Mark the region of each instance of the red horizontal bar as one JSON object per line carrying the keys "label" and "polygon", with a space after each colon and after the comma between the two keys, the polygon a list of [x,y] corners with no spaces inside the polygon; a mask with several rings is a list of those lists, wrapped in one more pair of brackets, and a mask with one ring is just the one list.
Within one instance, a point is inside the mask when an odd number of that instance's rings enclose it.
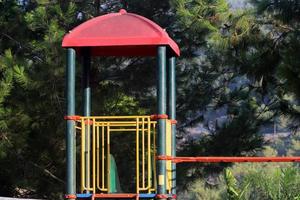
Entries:
{"label": "red horizontal bar", "polygon": [[157,194],[156,197],[156,199],[167,199],[169,196],[165,194]]}
{"label": "red horizontal bar", "polygon": [[126,199],[127,198],[135,198],[139,195],[138,194],[122,193],[119,193],[115,194],[93,194],[94,199],[97,198],[115,199],[116,198]]}
{"label": "red horizontal bar", "polygon": [[164,157],[160,157],[160,160],[171,160],[175,163],[192,162],[211,163],[217,163],[221,162],[225,163],[236,162],[300,162],[300,157]]}
{"label": "red horizontal bar", "polygon": [[177,124],[177,120],[171,119],[170,122],[172,124]]}
{"label": "red horizontal bar", "polygon": [[84,121],[86,125],[92,125],[93,124],[93,120],[86,120]]}
{"label": "red horizontal bar", "polygon": [[76,195],[74,194],[66,194],[65,197],[67,199],[76,199]]}
{"label": "red horizontal bar", "polygon": [[80,118],[82,117],[77,115],[74,115],[70,116],[64,116],[64,119],[67,120],[74,120],[74,121],[82,119]]}
{"label": "red horizontal bar", "polygon": [[168,119],[168,115],[164,114],[153,114],[155,115],[151,115],[150,118],[153,120],[166,119]]}

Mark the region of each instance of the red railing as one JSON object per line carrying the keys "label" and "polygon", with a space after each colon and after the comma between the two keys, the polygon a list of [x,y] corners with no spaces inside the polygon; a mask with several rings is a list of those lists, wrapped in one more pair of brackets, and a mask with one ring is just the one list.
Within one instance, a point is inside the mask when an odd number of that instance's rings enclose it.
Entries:
{"label": "red railing", "polygon": [[170,160],[175,163],[193,162],[210,163],[222,163],[241,162],[300,162],[300,157],[176,157],[164,156],[160,156],[156,158],[158,159],[156,160]]}

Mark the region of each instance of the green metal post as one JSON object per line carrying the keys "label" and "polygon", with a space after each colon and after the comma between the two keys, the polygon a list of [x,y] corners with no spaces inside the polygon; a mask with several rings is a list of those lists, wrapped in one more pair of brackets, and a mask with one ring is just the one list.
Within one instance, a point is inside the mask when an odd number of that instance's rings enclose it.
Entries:
{"label": "green metal post", "polygon": [[[75,137],[75,122],[72,120],[67,120],[66,135],[66,143],[67,165],[67,194],[75,195],[76,191],[76,153],[75,144],[76,146]],[[75,115],[75,56],[76,54],[74,49],[68,47],[67,52],[67,60],[66,79],[67,83],[66,81],[67,88],[66,86],[67,111],[66,115],[71,116]]]}
{"label": "green metal post", "polygon": [[[157,71],[157,75],[158,79],[157,86],[157,114],[159,115],[166,114],[166,103],[167,97],[166,99],[167,94],[166,87],[167,89],[166,78],[166,47],[164,46],[160,46],[158,47],[158,51],[157,58],[158,56]],[[165,156],[166,154],[166,119],[158,119],[158,143],[157,141],[158,147],[158,153],[157,151],[158,156]],[[166,161],[164,160],[158,160],[157,163],[158,171],[157,175],[158,185],[158,189],[157,193],[160,194],[166,194]]]}
{"label": "green metal post", "polygon": [[[83,94],[82,99],[83,97],[83,116],[90,116],[91,114],[91,97],[90,78],[90,70],[91,62],[90,49],[88,48],[84,48],[83,51],[83,63],[82,78]],[[87,155],[90,150],[91,147],[87,145],[89,140],[88,138],[92,136],[87,134],[91,131],[88,131],[88,128],[90,128],[90,125],[87,125],[85,135],[85,145],[86,143],[85,150],[85,167],[86,171],[81,173],[85,173],[86,180],[85,180],[87,188],[90,188],[90,182],[88,172],[88,161],[89,159]],[[89,193],[89,190],[85,192]]]}
{"label": "green metal post", "polygon": [[[168,113],[169,119],[174,120],[176,120],[176,68],[175,57],[169,57],[168,62]],[[176,157],[176,124],[173,123],[172,126],[172,157]],[[176,194],[176,164],[172,162],[172,191],[171,189],[172,194]]]}
{"label": "green metal post", "polygon": [[83,82],[83,115],[86,116],[90,116],[91,114],[91,97],[90,78],[90,72],[91,62],[90,49],[86,48],[83,51],[83,76],[82,74]]}

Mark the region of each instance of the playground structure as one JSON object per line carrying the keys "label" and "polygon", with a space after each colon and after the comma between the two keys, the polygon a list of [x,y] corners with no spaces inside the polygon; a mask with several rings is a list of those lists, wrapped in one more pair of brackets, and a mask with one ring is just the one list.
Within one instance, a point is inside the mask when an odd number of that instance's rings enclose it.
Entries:
{"label": "playground structure", "polygon": [[[154,116],[110,116],[82,117],[78,116],[74,118],[76,131],[79,132],[81,148],[80,146],[81,167],[80,165],[81,177],[80,181],[81,185],[80,192],[76,197],[90,197],[92,193],[96,197],[102,197],[121,196],[120,192],[121,188],[119,183],[119,179],[114,157],[110,151],[111,137],[114,133],[131,134],[135,134],[135,152],[136,156],[135,165],[136,189],[134,194],[121,194],[125,197],[134,197],[138,195],[141,198],[154,198],[157,184],[156,173],[156,129],[157,123]],[[172,121],[166,118],[166,155],[171,157],[171,131]],[[166,191],[171,194],[172,176],[171,161],[166,161]]]}
{"label": "playground structure", "polygon": [[[66,70],[67,86],[66,92],[67,100],[67,112],[65,118],[67,122],[66,136],[67,164],[67,184],[66,199],[81,199],[85,198],[98,199],[176,199],[176,163],[187,162],[300,162],[300,157],[176,157],[176,103],[175,58],[179,56],[180,52],[177,45],[162,28],[150,20],[136,14],[128,13],[123,9],[118,13],[112,13],[92,19],[78,26],[64,37],[62,46],[67,49],[67,66]],[[90,76],[91,58],[97,56],[157,56],[157,114],[144,116],[91,116],[91,99]],[[118,182],[118,172],[114,157],[111,153],[111,138],[115,133],[130,134],[135,135],[135,191],[128,193],[123,193]],[[75,73],[76,69],[75,58],[76,54],[83,58],[83,113],[80,117],[75,111]],[[80,161],[80,189],[76,190],[76,149],[79,149]],[[76,145],[79,140],[80,148]]]}

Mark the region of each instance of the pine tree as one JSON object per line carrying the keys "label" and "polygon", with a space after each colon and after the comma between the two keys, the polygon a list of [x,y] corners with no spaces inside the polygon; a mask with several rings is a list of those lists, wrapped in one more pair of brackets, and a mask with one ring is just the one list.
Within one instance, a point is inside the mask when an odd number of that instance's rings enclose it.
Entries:
{"label": "pine tree", "polygon": [[[198,127],[200,122],[209,133],[201,132],[199,138],[188,140],[184,145],[180,154],[187,156],[229,156],[252,155],[256,151],[261,149],[264,143],[259,129],[275,117],[273,92],[274,84],[272,75],[273,69],[269,67],[278,60],[272,60],[277,54],[268,47],[273,41],[265,35],[258,24],[251,8],[240,10],[231,10],[226,1],[187,1],[181,0],[172,2],[178,18],[175,31],[181,32],[176,36],[182,48],[183,54],[179,62],[180,69],[178,80],[179,89],[178,106],[178,112],[180,136],[186,139],[191,127]],[[184,165],[178,169],[180,174],[178,182],[184,183],[206,174],[220,172],[226,165],[193,164],[188,166]],[[268,96],[273,97],[268,100]]]}
{"label": "pine tree", "polygon": [[[1,101],[1,125],[6,128],[7,138],[14,143],[1,143],[1,177],[6,180],[6,186],[1,193],[7,196],[39,197],[51,199],[61,199],[63,195],[65,168],[64,140],[65,124],[63,118],[65,106],[64,92],[65,84],[65,53],[61,46],[61,41],[65,33],[85,20],[97,15],[98,10],[94,1],[86,2],[79,1],[75,4],[70,1],[65,1],[60,3],[48,1],[31,1],[21,6],[18,1],[5,1],[0,3],[3,16],[12,15],[8,17],[11,21],[19,19],[20,26],[10,31],[9,27],[16,22],[0,24],[3,30],[8,30],[7,34],[12,41],[3,40],[4,45],[13,49],[4,54],[5,48],[1,49],[4,55],[1,59],[1,74],[7,75],[1,81],[8,91],[3,94],[3,105]],[[144,68],[145,62],[154,63],[153,59],[101,59],[93,59],[92,77],[93,103],[93,115],[120,115],[154,113],[148,111],[149,107],[147,103],[149,102],[143,94],[150,94],[151,88],[155,82],[149,75],[146,82],[144,78],[144,85],[136,84],[142,77],[135,74],[154,74],[154,68]],[[119,3],[112,3],[108,1],[102,3],[108,6],[101,8],[101,14],[112,11],[116,12],[123,6]],[[80,90],[80,84],[77,88],[77,113],[81,115]],[[119,147],[120,152],[127,155],[132,149],[123,149]],[[4,62],[10,62],[15,60],[19,65],[11,64],[9,69]],[[131,177],[123,177],[127,184],[134,181]],[[78,82],[80,82],[81,68],[78,64]],[[19,84],[15,88],[10,87],[13,81]],[[22,194],[17,193],[19,188],[26,192]],[[5,111],[2,119],[2,104]],[[79,13],[84,13],[83,18],[79,17]],[[9,9],[16,10],[16,15]],[[134,78],[128,79],[128,75]],[[146,89],[141,90],[145,85]],[[17,160],[17,164],[12,163]]]}
{"label": "pine tree", "polygon": [[300,62],[298,53],[300,45],[299,42],[299,2],[294,0],[288,1],[276,1],[265,0],[261,1],[252,1],[256,7],[257,23],[263,26],[268,26],[267,32],[273,45],[269,48],[274,52],[277,52],[277,56],[272,58],[278,61],[271,66],[273,72],[269,74],[275,81],[277,95],[279,104],[278,109],[281,113],[290,118],[290,127],[297,129],[299,126],[299,109],[297,108],[298,100],[300,96],[299,89],[299,67]]}
{"label": "pine tree", "polygon": [[[201,122],[210,134],[184,144],[181,154],[190,155],[249,155],[262,146],[262,139],[259,134],[259,128],[281,112],[291,114],[297,119],[299,113],[295,104],[299,95],[298,82],[298,62],[297,51],[299,47],[297,10],[290,6],[294,1],[283,2],[266,7],[268,1],[257,1],[258,9],[231,10],[225,0],[215,0],[129,1],[99,1],[95,0],[83,1],[28,1],[0,1],[0,45],[0,125],[1,135],[0,150],[1,177],[6,180],[6,186],[1,193],[11,195],[17,195],[16,188],[26,188],[32,195],[50,199],[60,199],[63,193],[65,171],[64,142],[64,87],[65,53],[61,46],[61,40],[64,34],[77,25],[93,17],[111,12],[118,12],[121,7],[131,12],[137,13],[152,19],[168,31],[169,35],[177,41],[183,53],[178,62],[178,136],[185,137],[190,128]],[[93,58],[92,76],[93,106],[93,115],[155,114],[155,96],[153,90],[155,83],[155,59],[149,58]],[[191,165],[181,169],[185,175],[188,170],[195,177],[203,175],[206,169],[201,165]],[[208,115],[216,111],[223,111],[222,115],[226,116],[226,120],[215,120],[212,127]],[[76,113],[81,114],[80,89],[78,84]],[[78,64],[77,80],[80,84],[81,68]],[[131,149],[119,148],[119,156]],[[224,166],[209,167],[213,170],[220,171]],[[124,177],[123,181],[129,183],[133,181],[131,177]],[[127,170],[123,165],[120,170]]]}

